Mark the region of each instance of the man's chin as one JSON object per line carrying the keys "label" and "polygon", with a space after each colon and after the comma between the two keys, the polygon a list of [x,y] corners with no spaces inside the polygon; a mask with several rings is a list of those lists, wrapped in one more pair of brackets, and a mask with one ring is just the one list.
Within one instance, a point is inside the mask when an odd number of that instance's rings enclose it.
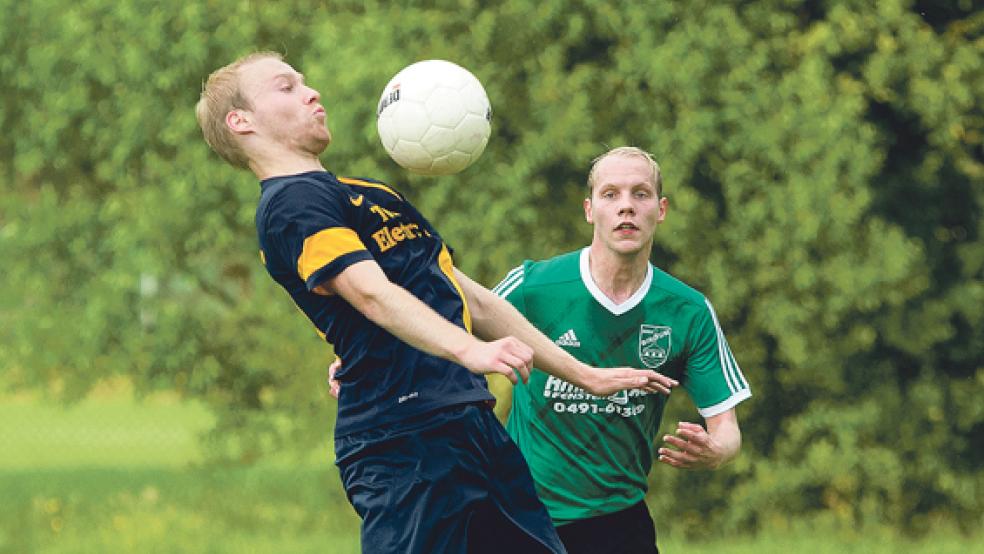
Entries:
{"label": "man's chin", "polygon": [[643,250],[645,245],[642,242],[633,240],[634,241],[620,241],[612,246],[615,253],[622,256],[632,256],[636,255]]}
{"label": "man's chin", "polygon": [[320,154],[329,146],[331,142],[331,138],[330,133],[328,136],[320,138],[312,144],[313,150],[316,154]]}

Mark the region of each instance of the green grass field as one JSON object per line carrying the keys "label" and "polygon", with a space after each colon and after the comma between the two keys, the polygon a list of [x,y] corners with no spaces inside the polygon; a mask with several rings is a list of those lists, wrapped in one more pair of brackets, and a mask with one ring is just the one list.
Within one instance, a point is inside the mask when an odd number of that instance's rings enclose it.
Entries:
{"label": "green grass field", "polygon": [[212,424],[206,409],[164,396],[137,402],[128,393],[103,394],[67,408],[44,403],[33,397],[0,397],[0,499],[0,553],[127,553],[358,552],[358,519],[342,493],[335,470],[326,456],[322,464],[303,467],[276,465],[241,468],[205,466],[195,438]]}
{"label": "green grass field", "polygon": [[[138,402],[127,395],[103,395],[67,409],[48,405],[34,398],[0,398],[0,553],[313,553],[346,554],[358,552],[358,519],[346,500],[330,460],[308,466],[263,465],[246,468],[217,468],[203,465],[194,436],[212,422],[206,410],[165,397]],[[978,541],[946,531],[914,543],[892,535],[839,537],[803,531],[796,533],[692,544],[675,537],[660,537],[662,552],[723,553],[880,553],[921,552],[950,553],[984,552]]]}

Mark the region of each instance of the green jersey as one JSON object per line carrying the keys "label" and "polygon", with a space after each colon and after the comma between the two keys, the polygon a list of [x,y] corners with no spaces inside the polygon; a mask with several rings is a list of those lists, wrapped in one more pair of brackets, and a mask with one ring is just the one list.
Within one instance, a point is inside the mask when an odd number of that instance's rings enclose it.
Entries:
{"label": "green jersey", "polygon": [[[596,367],[624,366],[654,369],[681,382],[704,418],[723,413],[751,395],[748,385],[732,354],[710,303],[703,295],[650,264],[642,287],[622,304],[615,304],[595,285],[588,267],[588,248],[541,262],[528,261],[511,271],[493,291],[511,302],[532,324],[579,360]],[[602,399],[557,378],[534,368],[528,383],[515,386],[507,430],[527,459],[540,497],[557,525],[611,513],[633,506],[644,498],[647,488],[647,475],[653,461],[653,445],[667,396],[638,390],[623,391]]]}

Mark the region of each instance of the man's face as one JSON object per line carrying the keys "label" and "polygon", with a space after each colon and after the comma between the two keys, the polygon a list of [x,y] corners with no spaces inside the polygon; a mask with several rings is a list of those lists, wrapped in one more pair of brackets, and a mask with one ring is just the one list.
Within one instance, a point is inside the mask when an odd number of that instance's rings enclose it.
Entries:
{"label": "man's face", "polygon": [[611,156],[600,161],[596,169],[594,186],[590,198],[584,201],[585,216],[588,222],[594,225],[594,241],[613,253],[620,255],[631,255],[643,250],[647,252],[651,249],[656,226],[665,219],[667,204],[666,198],[658,198],[651,165],[644,158]]}
{"label": "man's face", "polygon": [[263,58],[240,68],[240,81],[243,93],[249,100],[253,109],[245,110],[251,126],[250,130],[263,138],[286,146],[291,149],[319,155],[331,141],[331,135],[326,123],[326,113],[320,102],[320,93],[304,84],[303,76],[286,63],[275,58]]}

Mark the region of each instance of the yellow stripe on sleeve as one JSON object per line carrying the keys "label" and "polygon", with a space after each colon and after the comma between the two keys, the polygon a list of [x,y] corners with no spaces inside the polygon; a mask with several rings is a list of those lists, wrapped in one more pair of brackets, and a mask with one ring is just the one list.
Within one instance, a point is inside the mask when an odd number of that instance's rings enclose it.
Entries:
{"label": "yellow stripe on sleeve", "polygon": [[300,277],[305,281],[316,271],[343,255],[367,249],[354,230],[344,227],[334,227],[325,229],[305,239],[302,252],[297,261],[297,270]]}
{"label": "yellow stripe on sleeve", "polygon": [[439,255],[439,264],[442,271],[449,279],[457,291],[462,300],[463,308],[463,320],[466,330],[472,334],[472,323],[467,300],[459,284],[454,276],[452,259],[445,245],[442,244],[441,251]]}

